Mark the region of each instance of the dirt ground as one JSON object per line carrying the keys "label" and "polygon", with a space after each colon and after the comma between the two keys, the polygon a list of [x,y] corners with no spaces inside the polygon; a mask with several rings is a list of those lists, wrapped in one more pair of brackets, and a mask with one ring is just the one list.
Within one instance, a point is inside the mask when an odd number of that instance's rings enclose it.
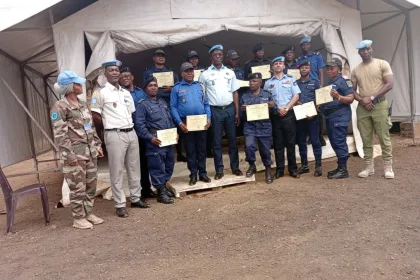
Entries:
{"label": "dirt ground", "polygon": [[[394,279],[420,279],[420,236],[419,165],[420,146],[410,146],[411,141],[393,137],[395,180],[384,180],[382,158],[376,160],[376,174],[366,179],[357,179],[357,173],[363,165],[361,158],[351,157],[349,164],[351,179],[330,181],[326,177],[316,178],[307,173],[298,180],[287,177],[277,180],[271,185],[263,184],[263,174],[258,174],[256,183],[225,188],[220,191],[192,194],[170,206],[150,201],[152,208],[131,210],[129,219],[118,219],[113,213],[113,203],[98,198],[96,202],[96,214],[107,221],[91,230],[82,231],[71,228],[70,209],[54,209],[53,204],[60,199],[61,175],[57,173],[41,175],[41,179],[48,184],[53,223],[44,227],[40,201],[37,197],[18,211],[14,228],[16,234],[6,235],[5,215],[0,215],[0,279]],[[334,161],[325,161],[324,173],[336,166]],[[13,179],[14,184],[23,183],[25,179]]]}

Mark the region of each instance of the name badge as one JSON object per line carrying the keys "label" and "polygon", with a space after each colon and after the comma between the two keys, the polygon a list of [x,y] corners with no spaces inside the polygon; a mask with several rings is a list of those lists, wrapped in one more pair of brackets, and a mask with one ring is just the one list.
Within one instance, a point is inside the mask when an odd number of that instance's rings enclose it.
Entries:
{"label": "name badge", "polygon": [[84,130],[86,131],[90,131],[92,128],[90,123],[86,123],[88,124],[84,124]]}

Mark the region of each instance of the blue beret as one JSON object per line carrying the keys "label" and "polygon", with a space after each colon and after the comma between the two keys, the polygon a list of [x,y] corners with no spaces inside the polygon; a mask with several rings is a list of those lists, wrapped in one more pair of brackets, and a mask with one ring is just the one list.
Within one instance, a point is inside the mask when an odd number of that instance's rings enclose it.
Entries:
{"label": "blue beret", "polygon": [[273,64],[278,61],[284,62],[285,60],[284,56],[279,56],[275,58],[271,61],[271,64]]}
{"label": "blue beret", "polygon": [[367,48],[371,46],[373,42],[371,41],[373,40],[364,40],[360,42],[356,48],[359,49]]}
{"label": "blue beret", "polygon": [[300,44],[309,43],[311,42],[311,37],[310,36],[306,36],[302,38],[300,42]]}
{"label": "blue beret", "polygon": [[122,64],[121,61],[117,60],[111,60],[113,61],[108,61],[103,63],[102,66],[103,67],[114,66],[118,66],[119,68]]}
{"label": "blue beret", "polygon": [[213,51],[218,50],[223,50],[223,46],[219,44],[217,45],[213,45],[215,46],[211,47],[208,53],[211,54]]}

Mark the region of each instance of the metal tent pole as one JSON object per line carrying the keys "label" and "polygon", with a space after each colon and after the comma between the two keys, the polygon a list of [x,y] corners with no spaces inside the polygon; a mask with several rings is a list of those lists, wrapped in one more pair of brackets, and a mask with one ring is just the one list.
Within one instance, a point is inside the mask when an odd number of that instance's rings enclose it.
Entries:
{"label": "metal tent pole", "polygon": [[416,139],[415,132],[415,121],[414,123],[415,117],[415,105],[414,84],[414,79],[413,75],[414,73],[413,64],[413,60],[414,54],[413,56],[412,33],[410,15],[410,11],[405,11],[406,21],[406,25],[407,47],[408,59],[409,81],[410,98],[411,102],[410,105],[411,109],[411,120],[412,124],[413,140],[413,144],[415,144],[415,137]]}

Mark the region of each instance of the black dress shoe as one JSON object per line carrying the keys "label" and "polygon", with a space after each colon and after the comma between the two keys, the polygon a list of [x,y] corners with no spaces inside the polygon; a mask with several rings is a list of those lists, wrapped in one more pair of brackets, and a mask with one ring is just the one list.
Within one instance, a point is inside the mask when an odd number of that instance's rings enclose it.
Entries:
{"label": "black dress shoe", "polygon": [[178,155],[177,156],[177,162],[187,162],[187,159],[184,155],[180,154]]}
{"label": "black dress shoe", "polygon": [[255,164],[250,164],[250,165],[247,171],[246,172],[246,177],[251,177],[257,172],[257,168],[256,168]]}
{"label": "black dress shoe", "polygon": [[298,179],[296,178],[300,178],[300,176],[297,171],[289,171],[289,175],[292,177]]}
{"label": "black dress shoe", "polygon": [[116,208],[116,213],[118,217],[123,218],[127,218],[129,216],[127,211],[125,207],[120,207],[122,208]]}
{"label": "black dress shoe", "polygon": [[192,186],[196,184],[197,182],[197,178],[198,177],[194,176],[190,178],[189,185]]}
{"label": "black dress shoe", "polygon": [[273,181],[273,176],[272,176],[270,168],[266,168],[265,173],[265,179],[267,184],[271,184]]}
{"label": "black dress shoe", "polygon": [[164,187],[160,189],[158,189],[158,195],[157,202],[165,204],[170,204],[174,203],[174,200],[170,197],[167,194],[164,189],[166,188]]}
{"label": "black dress shoe", "polygon": [[131,208],[150,208],[150,205],[146,203],[143,199],[144,198],[139,198],[141,199],[137,202],[131,203]]}
{"label": "black dress shoe", "polygon": [[237,169],[236,169],[232,171],[232,175],[233,174],[237,176],[243,176],[243,174],[241,170]]}
{"label": "black dress shoe", "polygon": [[165,186],[164,188],[163,186],[163,190],[166,194],[168,196],[172,198],[176,196],[175,195],[170,189]]}
{"label": "black dress shoe", "polygon": [[275,176],[275,180],[276,179],[283,177],[284,177],[284,171],[278,170],[276,170]]}
{"label": "black dress shoe", "polygon": [[298,174],[309,173],[310,171],[308,164],[308,162],[306,161],[302,161],[302,165],[301,166],[297,171]]}
{"label": "black dress shoe", "polygon": [[224,177],[224,173],[222,172],[220,173],[216,173],[214,179],[217,180],[218,180]]}
{"label": "black dress shoe", "polygon": [[206,175],[204,176],[199,177],[199,181],[205,182],[206,183],[210,183],[211,181],[211,179]]}
{"label": "black dress shoe", "polygon": [[142,189],[141,193],[141,197],[144,198],[155,198],[156,196],[156,194],[150,189],[144,190]]}
{"label": "black dress shoe", "polygon": [[319,138],[321,145],[322,146],[326,146],[326,142],[323,136],[320,136],[320,140]]}
{"label": "black dress shoe", "polygon": [[328,178],[331,179],[338,179],[349,178],[349,175],[346,164],[339,164],[337,170],[338,171],[332,174],[333,175],[328,175]]}

